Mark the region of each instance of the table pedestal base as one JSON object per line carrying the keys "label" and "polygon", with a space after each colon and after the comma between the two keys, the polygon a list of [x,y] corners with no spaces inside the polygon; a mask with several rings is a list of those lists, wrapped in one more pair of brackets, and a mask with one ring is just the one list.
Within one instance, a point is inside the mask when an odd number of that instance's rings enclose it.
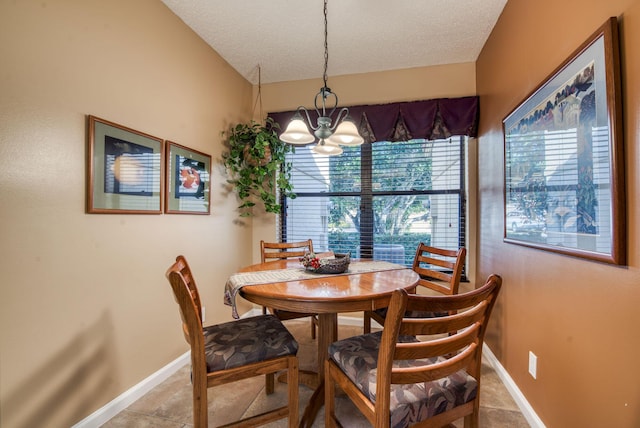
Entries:
{"label": "table pedestal base", "polygon": [[[305,370],[299,370],[299,384],[313,390],[317,388],[319,384],[318,374],[316,372]],[[287,383],[287,372],[282,372],[284,373],[279,374],[277,378],[280,383]]]}
{"label": "table pedestal base", "polygon": [[319,410],[324,404],[324,381],[315,389],[315,390],[304,412],[301,420],[299,426],[301,428],[310,428],[313,424]]}

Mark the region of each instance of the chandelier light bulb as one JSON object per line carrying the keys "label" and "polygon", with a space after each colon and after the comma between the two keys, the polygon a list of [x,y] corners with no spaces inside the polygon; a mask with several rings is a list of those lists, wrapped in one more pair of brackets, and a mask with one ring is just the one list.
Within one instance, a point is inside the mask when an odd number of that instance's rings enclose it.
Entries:
{"label": "chandelier light bulb", "polygon": [[360,135],[354,122],[348,119],[344,119],[339,125],[333,134],[329,139],[330,142],[346,146],[356,146],[361,144],[365,141]]}
{"label": "chandelier light bulb", "polygon": [[315,137],[310,133],[306,125],[300,116],[299,118],[294,118],[289,124],[284,132],[280,135],[280,139],[286,143],[294,145],[305,145],[310,143],[314,141]]}
{"label": "chandelier light bulb", "polygon": [[320,155],[331,156],[339,155],[343,153],[343,149],[338,145],[324,140],[320,140],[317,145],[314,146],[311,150],[315,153]]}

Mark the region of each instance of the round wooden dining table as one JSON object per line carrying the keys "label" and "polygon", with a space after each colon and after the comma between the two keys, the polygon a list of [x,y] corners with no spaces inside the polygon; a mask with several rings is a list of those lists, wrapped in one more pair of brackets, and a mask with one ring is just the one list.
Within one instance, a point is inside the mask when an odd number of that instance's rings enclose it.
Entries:
{"label": "round wooden dining table", "polygon": [[[399,288],[414,290],[420,278],[412,269],[397,265],[390,269],[331,275],[279,282],[264,283],[243,287],[238,293],[245,299],[259,305],[280,310],[304,313],[318,313],[318,326],[317,345],[318,359],[317,386],[305,410],[299,427],[311,427],[319,409],[324,403],[324,362],[328,355],[328,346],[337,339],[337,313],[371,310],[387,307],[393,291]],[[294,259],[262,263],[245,267],[239,272],[253,272],[300,268],[300,262]],[[352,264],[371,262],[366,260],[352,260]]]}

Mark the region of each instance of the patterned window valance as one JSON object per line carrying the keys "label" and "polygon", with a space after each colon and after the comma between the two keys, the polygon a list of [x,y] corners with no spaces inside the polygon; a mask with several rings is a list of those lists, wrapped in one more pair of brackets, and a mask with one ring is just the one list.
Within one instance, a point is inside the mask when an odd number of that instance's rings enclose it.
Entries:
{"label": "patterned window valance", "polygon": [[[476,137],[477,133],[479,113],[479,100],[477,96],[457,98],[446,98],[429,100],[372,105],[349,106],[350,116],[358,126],[359,130],[365,141],[371,143],[377,141],[406,141],[412,139],[423,139],[432,140],[446,138],[455,135]],[[288,112],[269,113],[269,117],[273,118],[284,130],[296,111],[286,111]],[[316,123],[317,117],[316,111],[312,110],[310,114],[312,120]]]}

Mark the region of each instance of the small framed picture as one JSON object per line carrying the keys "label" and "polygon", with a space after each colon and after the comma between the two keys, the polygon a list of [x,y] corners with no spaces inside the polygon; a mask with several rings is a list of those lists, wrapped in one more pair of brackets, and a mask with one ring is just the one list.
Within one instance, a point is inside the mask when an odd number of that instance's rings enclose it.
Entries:
{"label": "small framed picture", "polygon": [[163,170],[163,140],[94,116],[89,116],[89,146],[87,200],[87,213],[97,213],[162,214]]}
{"label": "small framed picture", "polygon": [[175,143],[166,141],[166,172],[165,213],[172,214],[210,214],[210,194],[211,156]]}

